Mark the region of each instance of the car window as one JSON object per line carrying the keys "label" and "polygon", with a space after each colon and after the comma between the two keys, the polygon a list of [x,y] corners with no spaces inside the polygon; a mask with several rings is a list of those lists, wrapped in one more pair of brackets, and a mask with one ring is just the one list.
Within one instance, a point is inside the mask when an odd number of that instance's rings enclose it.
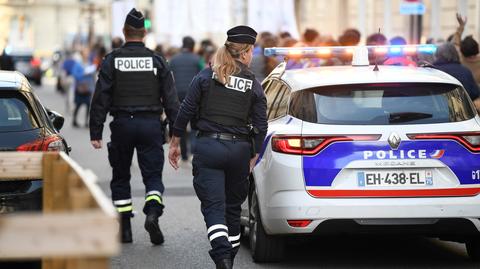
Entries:
{"label": "car window", "polygon": [[468,96],[463,88],[455,85],[427,83],[423,84],[389,83],[387,84],[371,84],[349,85],[322,87],[300,91],[292,93],[289,113],[293,116],[309,122],[327,124],[369,125],[400,124],[421,124],[455,122],[467,120],[474,117],[475,113],[469,101]]}
{"label": "car window", "polygon": [[4,93],[0,92],[0,131],[21,131],[34,129],[39,128],[38,122],[36,120],[33,112],[28,104],[26,99],[19,93]]}
{"label": "car window", "polygon": [[286,115],[287,111],[288,102],[289,94],[289,89],[283,84],[279,81],[272,81],[265,90],[267,101],[267,107],[268,115],[267,113],[268,121],[279,117],[283,115]]}
{"label": "car window", "polygon": [[43,124],[40,125],[44,126],[42,125],[46,124],[53,128],[54,128],[52,123],[50,119],[46,110],[38,98],[33,94],[29,92],[26,95],[30,103],[34,103],[37,112],[36,114],[41,118],[40,120]]}

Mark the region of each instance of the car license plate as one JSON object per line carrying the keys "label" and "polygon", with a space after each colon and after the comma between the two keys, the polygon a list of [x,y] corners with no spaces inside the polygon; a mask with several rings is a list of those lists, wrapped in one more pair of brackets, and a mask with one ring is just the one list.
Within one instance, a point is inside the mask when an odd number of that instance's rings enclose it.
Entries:
{"label": "car license plate", "polygon": [[382,187],[405,186],[409,187],[428,186],[433,186],[433,176],[431,170],[386,170],[388,171],[380,170],[373,170],[371,171],[362,171],[357,173],[357,181],[359,187],[376,187],[378,186]]}

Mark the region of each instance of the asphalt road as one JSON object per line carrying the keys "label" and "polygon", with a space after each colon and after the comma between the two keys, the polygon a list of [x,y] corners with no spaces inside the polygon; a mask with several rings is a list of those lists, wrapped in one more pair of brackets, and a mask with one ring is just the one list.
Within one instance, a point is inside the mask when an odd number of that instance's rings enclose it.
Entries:
{"label": "asphalt road", "polygon": [[[250,257],[248,241],[244,239],[235,263],[235,268],[408,268],[480,268],[479,264],[472,263],[468,258],[464,245],[419,237],[407,237],[360,236],[356,237],[317,238],[309,240],[291,240],[284,261],[270,264],[255,264]],[[174,171],[167,163],[164,168],[164,183],[166,187],[164,198],[166,206],[164,214],[159,221],[166,241],[163,246],[152,246],[143,228],[144,216],[141,212],[143,204],[144,190],[137,161],[135,159],[132,166],[132,186],[136,215],[133,222],[134,243],[122,245],[121,255],[112,258],[112,269],[147,268],[215,268],[207,253],[210,247],[200,209],[200,204],[194,193],[192,185],[191,167],[190,163],[182,163],[179,171]],[[55,92],[53,81],[45,79],[44,86],[36,88],[36,93],[44,105],[65,115],[65,124],[61,132],[72,148],[71,157],[79,163],[82,167],[93,170],[98,177],[98,182],[107,195],[110,196],[109,183],[111,172],[105,147],[100,150],[95,150],[90,146],[88,128],[72,128],[72,115],[66,108],[65,97]],[[109,141],[109,127],[104,130],[104,144]],[[81,109],[78,121],[83,124],[85,110]]]}

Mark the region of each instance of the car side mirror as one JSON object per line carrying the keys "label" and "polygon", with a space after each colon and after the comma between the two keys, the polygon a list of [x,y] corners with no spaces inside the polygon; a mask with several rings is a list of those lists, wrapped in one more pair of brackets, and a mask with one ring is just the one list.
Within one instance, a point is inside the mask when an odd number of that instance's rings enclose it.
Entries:
{"label": "car side mirror", "polygon": [[64,117],[59,113],[58,112],[47,109],[47,112],[48,116],[52,123],[55,129],[58,131],[63,127],[64,123]]}

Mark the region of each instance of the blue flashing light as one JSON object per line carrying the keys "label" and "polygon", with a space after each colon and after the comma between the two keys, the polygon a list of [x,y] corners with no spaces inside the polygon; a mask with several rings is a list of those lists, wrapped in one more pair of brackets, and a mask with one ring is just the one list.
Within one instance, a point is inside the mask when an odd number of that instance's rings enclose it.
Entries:
{"label": "blue flashing light", "polygon": [[390,47],[389,52],[389,54],[396,55],[400,55],[402,51],[402,48],[401,47],[393,46],[394,47]]}
{"label": "blue flashing light", "polygon": [[434,54],[436,50],[437,49],[435,45],[421,45],[420,47],[419,45],[418,52],[419,52],[427,54]]}
{"label": "blue flashing light", "polygon": [[264,55],[267,56],[274,56],[279,54],[276,54],[276,52],[277,48],[265,48],[264,51]]}

